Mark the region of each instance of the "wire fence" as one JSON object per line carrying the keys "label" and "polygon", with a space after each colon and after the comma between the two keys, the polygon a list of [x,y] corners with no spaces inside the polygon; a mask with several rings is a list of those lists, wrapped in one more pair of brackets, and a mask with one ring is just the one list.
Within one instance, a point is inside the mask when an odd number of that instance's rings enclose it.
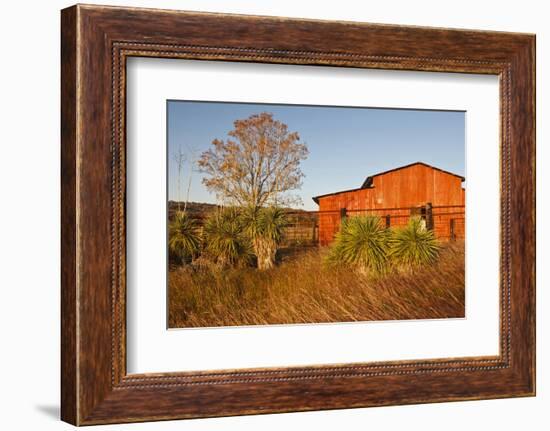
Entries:
{"label": "wire fence", "polygon": [[[392,228],[406,225],[412,217],[419,217],[425,221],[426,228],[433,230],[437,238],[443,241],[452,241],[465,238],[465,205],[455,205],[433,206],[429,203],[423,206],[411,207],[383,208],[369,209],[344,209],[321,211],[313,211],[291,210],[286,212],[287,220],[287,225],[284,232],[281,247],[288,248],[298,248],[330,245],[340,228],[342,220],[348,217],[371,215],[379,217],[386,228]],[[205,209],[192,207],[187,209],[192,218],[202,224],[212,208]],[[174,213],[180,209],[174,204],[169,206],[169,219],[173,218]]]}
{"label": "wire fence", "polygon": [[406,225],[412,217],[419,217],[424,220],[428,229],[432,229],[438,239],[445,241],[453,241],[457,239],[463,239],[465,235],[465,207],[460,205],[434,206],[428,204],[424,206],[414,207],[363,209],[346,209],[323,211],[292,211],[287,213],[288,225],[284,232],[283,246],[291,247],[325,245],[331,244],[340,227],[342,220],[348,217],[371,215],[379,217],[387,229]]}

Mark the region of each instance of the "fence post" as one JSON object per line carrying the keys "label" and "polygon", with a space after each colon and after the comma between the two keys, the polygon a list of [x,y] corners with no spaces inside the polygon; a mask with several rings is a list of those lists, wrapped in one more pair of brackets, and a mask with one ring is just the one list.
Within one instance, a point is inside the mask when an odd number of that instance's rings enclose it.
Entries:
{"label": "fence post", "polygon": [[389,229],[391,225],[391,217],[389,214],[385,216],[385,219],[386,229]]}
{"label": "fence post", "polygon": [[425,207],[426,211],[426,228],[429,230],[433,230],[434,228],[433,215],[432,203],[428,202]]}
{"label": "fence post", "polygon": [[342,221],[346,218],[347,214],[347,209],[345,208],[340,208],[340,220]]}
{"label": "fence post", "polygon": [[451,241],[455,241],[456,238],[455,233],[455,219],[450,219],[450,237]]}

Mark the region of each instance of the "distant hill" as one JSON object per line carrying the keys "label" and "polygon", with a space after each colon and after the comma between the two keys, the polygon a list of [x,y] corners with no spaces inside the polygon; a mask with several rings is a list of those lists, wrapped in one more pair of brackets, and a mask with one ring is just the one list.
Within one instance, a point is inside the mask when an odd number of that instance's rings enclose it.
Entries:
{"label": "distant hill", "polygon": [[[182,210],[186,207],[186,210],[192,218],[201,218],[205,217],[208,213],[219,207],[215,204],[196,202],[187,202],[186,206],[184,202],[179,202],[179,209]],[[169,201],[168,204],[169,218],[178,210],[178,202],[174,201]]]}

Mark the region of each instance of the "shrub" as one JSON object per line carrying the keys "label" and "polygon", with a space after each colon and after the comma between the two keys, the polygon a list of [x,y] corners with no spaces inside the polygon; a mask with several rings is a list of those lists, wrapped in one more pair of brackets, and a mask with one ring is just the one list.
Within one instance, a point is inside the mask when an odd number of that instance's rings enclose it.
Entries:
{"label": "shrub", "polygon": [[331,246],[328,258],[329,262],[339,264],[347,264],[355,267],[363,272],[377,273],[384,272],[387,268],[389,249],[389,241],[390,233],[382,224],[379,217],[371,216],[353,216],[343,220],[341,224],[340,230],[336,235],[335,240]]}
{"label": "shrub", "polygon": [[206,220],[204,226],[204,232],[205,250],[207,254],[219,267],[234,266],[244,266],[250,262],[252,255],[251,245],[249,240],[244,231],[244,227],[242,219],[237,209],[229,207],[216,210]]}
{"label": "shrub", "polygon": [[426,229],[420,218],[416,217],[410,220],[407,226],[393,231],[391,240],[390,255],[394,262],[406,269],[410,270],[421,265],[432,264],[437,260],[440,250],[440,246],[432,230]]}
{"label": "shrub", "polygon": [[281,209],[276,207],[258,208],[249,207],[243,211],[243,221],[245,230],[251,241],[257,259],[258,269],[263,270],[274,267],[277,249],[283,235],[284,229],[287,225],[286,217],[284,213]]}
{"label": "shrub", "polygon": [[169,238],[168,242],[170,255],[171,260],[176,260],[183,263],[189,263],[192,259],[198,255],[200,247],[200,236],[197,222],[188,216],[188,214],[184,212],[178,211],[173,219],[169,224]]}

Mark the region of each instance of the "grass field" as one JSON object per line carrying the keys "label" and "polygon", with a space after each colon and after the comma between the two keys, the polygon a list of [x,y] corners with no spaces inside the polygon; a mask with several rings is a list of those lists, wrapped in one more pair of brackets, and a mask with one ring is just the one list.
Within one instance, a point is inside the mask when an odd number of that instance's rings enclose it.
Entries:
{"label": "grass field", "polygon": [[263,272],[253,268],[237,268],[220,271],[206,267],[196,268],[189,266],[172,269],[169,273],[169,327],[199,327],[363,321],[444,318],[464,317],[465,274],[464,269],[464,243],[460,241],[443,245],[439,260],[436,264],[423,267],[413,273],[393,272],[388,275],[374,277],[365,275],[344,267],[331,267],[323,264],[327,249],[315,248],[283,260],[273,268]]}

